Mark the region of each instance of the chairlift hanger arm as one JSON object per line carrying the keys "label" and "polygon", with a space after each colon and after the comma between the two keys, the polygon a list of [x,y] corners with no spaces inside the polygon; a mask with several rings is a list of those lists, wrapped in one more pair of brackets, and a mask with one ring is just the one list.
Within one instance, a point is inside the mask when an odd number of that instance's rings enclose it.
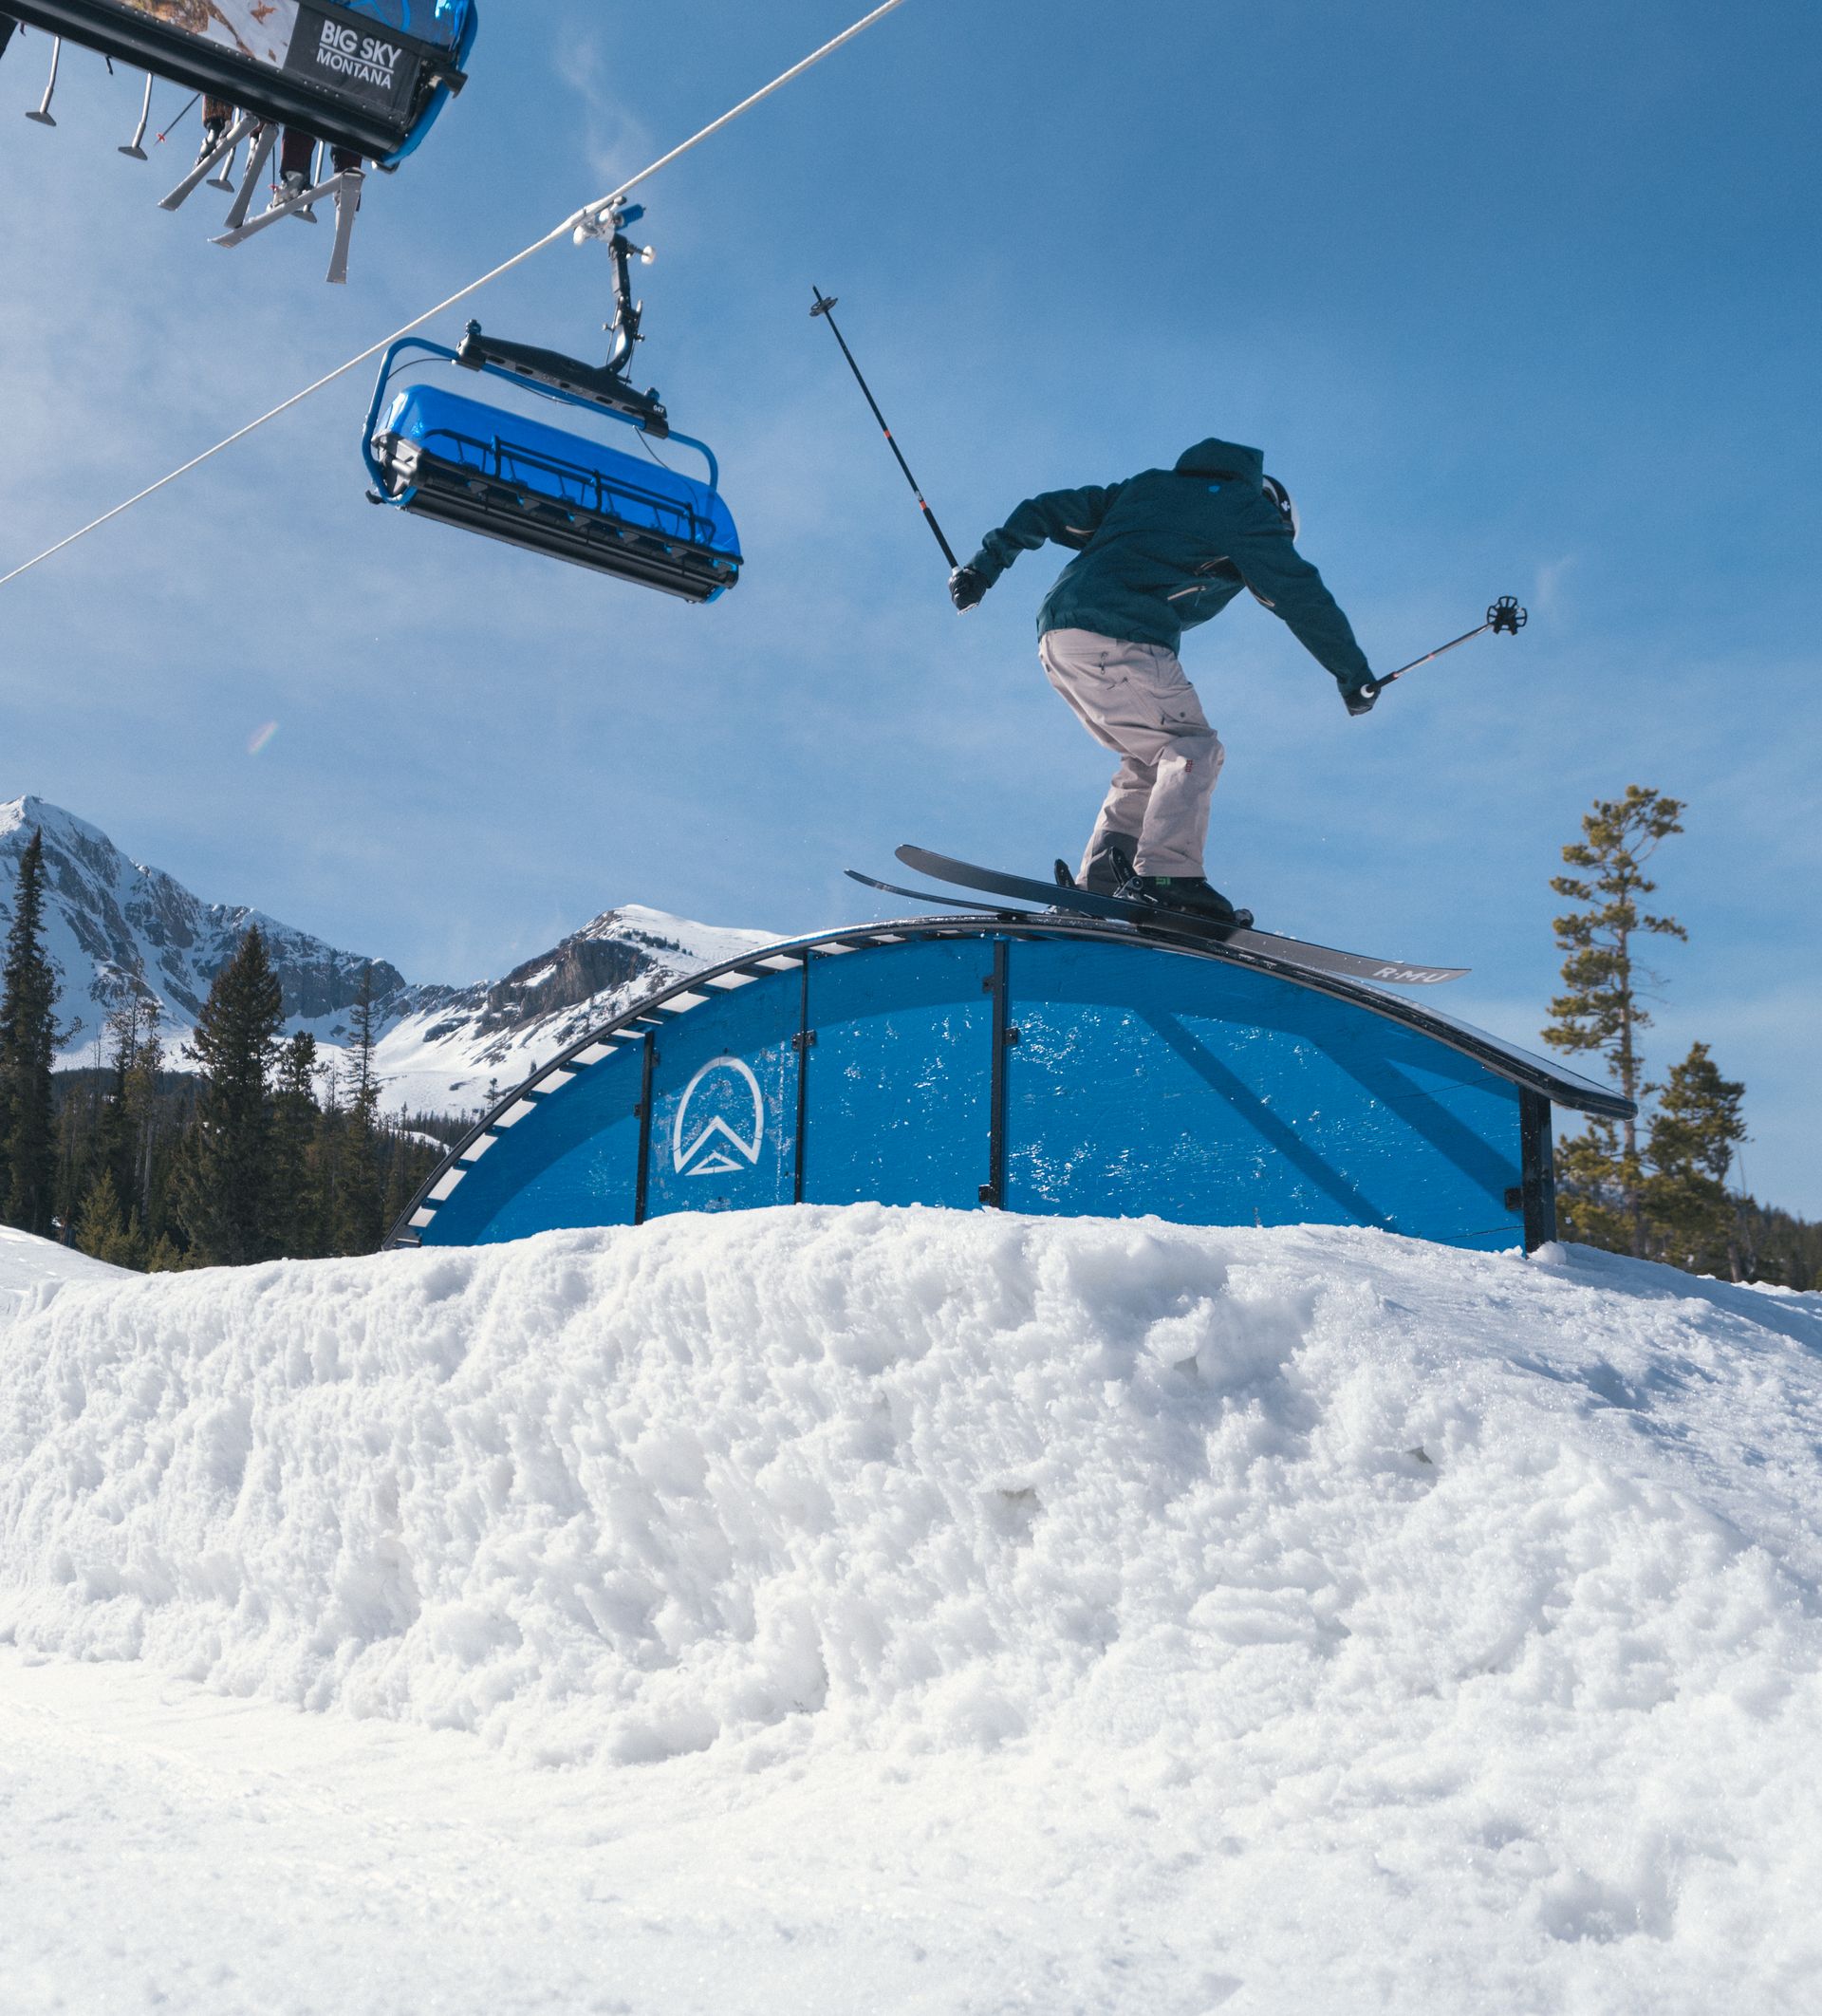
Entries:
{"label": "chairlift hanger arm", "polygon": [[604,364],[594,366],[548,348],[486,335],[477,322],[470,321],[456,362],[471,369],[493,368],[526,382],[534,389],[568,398],[627,419],[654,439],[667,439],[671,432],[665,409],[655,387],[641,394],[626,377],[641,333],[642,307],[633,296],[629,265],[635,256],[649,262],[652,252],[626,238],[621,226],[644,215],[641,205],[615,208],[576,227],[577,243],[605,237],[613,266],[615,315],[610,327],[614,340]]}

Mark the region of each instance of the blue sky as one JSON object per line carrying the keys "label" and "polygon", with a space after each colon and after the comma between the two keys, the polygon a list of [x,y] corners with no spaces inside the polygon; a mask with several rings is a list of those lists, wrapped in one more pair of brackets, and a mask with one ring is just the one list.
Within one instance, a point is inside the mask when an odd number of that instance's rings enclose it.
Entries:
{"label": "blue sky", "polygon": [[[1032,490],[1124,476],[1212,432],[1260,445],[1296,494],[1314,557],[1382,668],[1464,628],[1502,591],[1532,608],[1521,639],[1480,642],[1414,677],[1359,722],[1284,629],[1248,603],[1192,637],[1184,658],[1230,752],[1211,837],[1210,873],[1274,927],[1405,957],[1473,964],[1449,1005],[1517,1041],[1533,1041],[1556,978],[1548,879],[1590,800],[1642,781],[1688,799],[1687,831],[1661,855],[1661,898],[1692,933],[1662,953],[1657,1064],[1703,1036],[1750,1091],[1746,1177],[1760,1196],[1821,1215],[1822,844],[1812,807],[1822,700],[1813,601],[1818,540],[1816,123],[1822,37],[1813,9],[1774,0],[1724,19],[1688,5],[1089,6],[911,0],[867,37],[650,185],[642,380],[717,451],[749,563],[737,593],[700,610],[367,508],[357,443],[371,381],[350,380],[0,596],[0,797],[31,791],[70,807],[209,897],[245,901],[427,980],[494,975],[620,900],[787,930],[873,913],[842,868],[886,868],[901,839],[1034,868],[1080,848],[1106,762],[1042,681],[1031,625],[1061,554],[1027,556],[965,621],[948,607],[941,564],[827,334],[807,316],[812,282],[826,288],[952,539],[962,549]],[[138,89],[84,55],[65,63],[55,133],[28,123],[48,46],[28,36],[0,65],[0,571],[205,445],[598,196],[852,18],[823,0],[635,9],[588,0],[487,0],[472,85],[415,163],[371,184],[348,289],[322,286],[326,233],[288,225],[231,256],[207,244],[209,193],[174,219],[154,207],[195,144],[195,114],[149,168],[121,159]],[[489,327],[586,352],[608,306],[605,257],[563,245],[479,299]]]}

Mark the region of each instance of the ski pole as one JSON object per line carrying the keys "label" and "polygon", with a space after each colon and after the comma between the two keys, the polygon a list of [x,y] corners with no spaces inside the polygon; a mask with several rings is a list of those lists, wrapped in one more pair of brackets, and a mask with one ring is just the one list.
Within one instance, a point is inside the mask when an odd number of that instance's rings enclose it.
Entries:
{"label": "ski pole", "polygon": [[186,103],[167,128],[157,136],[157,144],[163,144],[182,121],[192,108],[198,103],[203,94],[197,92]]}
{"label": "ski pole", "polygon": [[826,297],[813,285],[814,302],[810,316],[825,318],[864,394],[937,542],[953,571],[960,565],[925,499],[832,315],[837,297]]}
{"label": "ski pole", "polygon": [[1370,681],[1360,690],[1368,698],[1376,698],[1379,693],[1404,674],[1487,631],[1515,635],[1528,623],[1528,611],[1519,606],[1515,596],[1503,596],[1488,608],[1486,619],[1480,625],[1440,646],[1376,681]]}

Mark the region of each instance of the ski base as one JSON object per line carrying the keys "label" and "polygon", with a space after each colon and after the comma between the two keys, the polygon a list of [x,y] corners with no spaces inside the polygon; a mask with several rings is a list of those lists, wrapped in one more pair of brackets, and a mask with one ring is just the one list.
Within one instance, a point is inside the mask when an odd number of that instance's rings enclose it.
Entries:
{"label": "ski base", "polygon": [[[1316,971],[1378,984],[1435,986],[1465,976],[1470,968],[1431,966],[1353,953],[1248,927],[1238,928],[1205,924],[1191,914],[1061,887],[1033,878],[1005,873],[908,845],[896,849],[896,857],[907,867],[942,882],[1046,907],[1129,925],[1146,935],[1222,945]],[[918,899],[926,892],[898,888],[849,870],[855,879],[892,893]],[[996,905],[956,905],[995,914]]]}

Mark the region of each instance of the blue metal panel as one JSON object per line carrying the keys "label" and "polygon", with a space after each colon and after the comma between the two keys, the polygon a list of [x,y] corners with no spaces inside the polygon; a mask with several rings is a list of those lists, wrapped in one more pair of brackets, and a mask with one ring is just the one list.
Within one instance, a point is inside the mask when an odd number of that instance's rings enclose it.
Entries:
{"label": "blue metal panel", "polygon": [[803,1199],[816,1203],[875,1202],[973,1207],[990,1172],[990,1127],[993,941],[971,938],[898,943],[812,961],[809,974],[809,1022],[817,1039],[807,1062]]}
{"label": "blue metal panel", "polygon": [[635,1215],[640,1131],[638,1110],[641,1086],[641,1046],[633,1041],[581,1073],[569,1085],[534,1103],[533,1111],[497,1138],[437,1211],[422,1238],[428,1245],[498,1243],[549,1229],[631,1223]]}
{"label": "blue metal panel", "polygon": [[793,1201],[796,1168],[798,1055],[793,1040],[801,1028],[803,975],[795,961],[790,971],[773,973],[693,1009],[657,1030],[646,1205],[648,1217],[687,1210],[714,1211],[760,1207]]}
{"label": "blue metal panel", "polygon": [[1135,945],[1050,941],[1011,946],[1011,1017],[1020,1035],[1008,1061],[1008,1208],[1039,1213],[1157,1214],[1185,1222],[1364,1223],[1458,1244],[1499,1247],[1522,1242],[1522,1214],[1504,1200],[1521,1182],[1517,1091],[1468,1057],[1351,1002],[1255,971]]}

